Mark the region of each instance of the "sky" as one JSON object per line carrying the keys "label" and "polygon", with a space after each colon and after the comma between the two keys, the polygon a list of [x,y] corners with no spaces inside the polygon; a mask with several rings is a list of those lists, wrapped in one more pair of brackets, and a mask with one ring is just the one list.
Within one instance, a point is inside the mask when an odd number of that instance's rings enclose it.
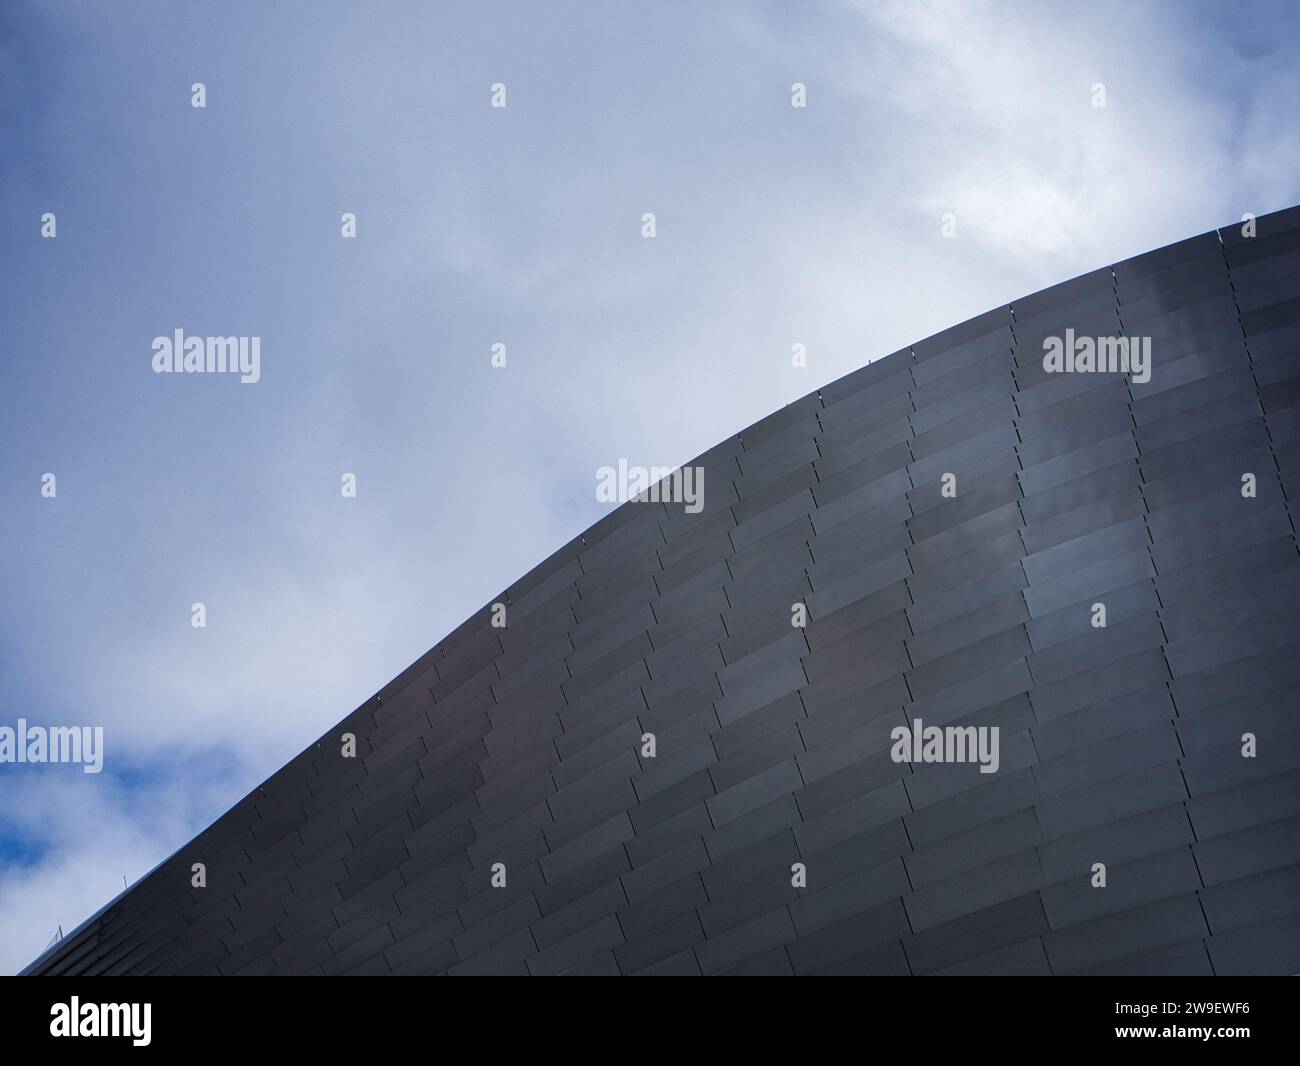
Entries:
{"label": "sky", "polygon": [[[0,973],[13,973],[183,844],[517,578],[603,515],[595,472],[604,465],[678,466],[757,419],[862,365],[1016,297],[1158,246],[1300,202],[1300,8],[1284,3],[530,3],[5,1],[0,15],[0,722],[103,727],[104,768],[0,763]],[[154,338],[185,334],[260,337],[260,378],[153,372]],[[341,235],[343,213],[356,216],[356,238]],[[807,366],[791,366],[792,345],[806,346]],[[806,107],[792,107],[793,84],[806,86]]]}

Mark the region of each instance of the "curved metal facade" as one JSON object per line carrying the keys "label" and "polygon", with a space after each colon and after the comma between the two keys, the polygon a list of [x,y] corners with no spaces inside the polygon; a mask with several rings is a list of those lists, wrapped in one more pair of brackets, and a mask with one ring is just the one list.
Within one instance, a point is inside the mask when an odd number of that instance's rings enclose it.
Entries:
{"label": "curved metal facade", "polygon": [[[506,629],[484,608],[331,732],[30,968],[37,973],[872,973],[876,974],[1283,973],[1300,971],[1300,567],[1293,501],[1300,499],[1300,208],[1258,220],[1258,237],[1212,232],[1052,287],[890,355],[779,411],[703,455],[705,509],[630,501],[503,593]],[[1043,370],[1045,337],[1150,338],[1151,375]],[[998,763],[896,761],[896,729],[915,723],[996,730]],[[207,888],[191,888],[192,863],[206,865]],[[357,758],[341,757],[341,734],[356,735]]]}

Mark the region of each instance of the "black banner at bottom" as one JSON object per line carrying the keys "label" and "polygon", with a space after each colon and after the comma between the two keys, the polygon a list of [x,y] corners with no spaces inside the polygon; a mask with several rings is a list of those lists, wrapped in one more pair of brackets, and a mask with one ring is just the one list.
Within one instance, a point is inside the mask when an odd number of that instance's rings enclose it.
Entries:
{"label": "black banner at bottom", "polygon": [[736,1051],[752,1041],[766,1054],[810,1041],[828,1053],[827,1038],[848,1038],[864,1051],[915,1044],[919,1051],[1025,1051],[1148,1048],[1157,1053],[1196,1044],[1224,1051],[1263,1051],[1295,1045],[1294,986],[1275,979],[1013,979],[904,981],[875,979],[827,993],[823,985],[756,983],[705,994],[606,982],[602,987],[516,986],[516,993],[479,983],[360,979],[141,979],[19,979],[6,982],[0,1004],[5,1051],[42,1054],[71,1048],[94,1054],[111,1044],[133,1053],[200,1049],[209,1052],[375,1053],[392,1041],[435,1039],[441,1047],[471,1046],[478,1036],[495,1052],[515,1040],[537,1042],[533,1054],[555,1054],[557,1039],[582,1052],[609,1054],[631,1036],[643,1055],[659,1028],[671,1030],[671,1055],[680,1055],[693,1043]]}

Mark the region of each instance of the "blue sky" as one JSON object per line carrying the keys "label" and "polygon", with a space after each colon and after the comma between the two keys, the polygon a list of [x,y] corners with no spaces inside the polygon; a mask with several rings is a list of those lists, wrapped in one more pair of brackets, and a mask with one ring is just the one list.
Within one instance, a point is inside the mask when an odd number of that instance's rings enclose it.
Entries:
{"label": "blue sky", "polygon": [[[1292,3],[1266,4],[254,3],[7,3],[0,7],[0,719],[105,727],[105,772],[0,764],[0,972],[14,971],[206,825],[532,565],[601,516],[594,471],[605,464],[678,465],[766,413],[871,360],[1026,292],[1180,238],[1300,201],[1300,16]],[[151,372],[152,339],[174,331],[261,337],[261,381]],[[357,214],[357,239],[340,237],[341,213]],[[207,604],[207,629],[190,626],[191,603]],[[807,84],[807,108],[790,107],[791,83]],[[494,82],[507,85],[507,108],[488,106]],[[357,474],[357,498],[341,498],[342,473]],[[57,214],[57,238],[41,239],[43,213]],[[192,83],[206,84],[207,108],[191,108]],[[642,213],[656,213],[657,237],[641,238]],[[57,498],[41,498],[43,473],[58,476]],[[808,367],[790,366],[792,344],[807,345]],[[507,345],[507,367],[488,364],[495,342]],[[957,237],[941,235],[942,213],[956,215]]]}

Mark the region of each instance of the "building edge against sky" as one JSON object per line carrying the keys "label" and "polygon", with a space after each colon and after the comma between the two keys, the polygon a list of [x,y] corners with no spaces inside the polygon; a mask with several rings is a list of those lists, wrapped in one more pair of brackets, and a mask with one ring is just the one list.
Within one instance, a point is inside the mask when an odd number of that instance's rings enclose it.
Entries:
{"label": "building edge against sky", "polygon": [[[1092,272],[988,312],[875,362],[777,411],[686,465],[704,470],[698,513],[673,502],[626,502],[539,564],[221,818],[31,964],[24,973],[1289,973],[1300,971],[1300,656],[1300,566],[1293,501],[1300,497],[1300,208],[1258,218],[1254,237],[1237,224]],[[916,724],[975,728],[997,738],[998,767],[895,759],[893,734]],[[1044,368],[1045,350],[1130,338],[1150,362],[1130,375]]]}

